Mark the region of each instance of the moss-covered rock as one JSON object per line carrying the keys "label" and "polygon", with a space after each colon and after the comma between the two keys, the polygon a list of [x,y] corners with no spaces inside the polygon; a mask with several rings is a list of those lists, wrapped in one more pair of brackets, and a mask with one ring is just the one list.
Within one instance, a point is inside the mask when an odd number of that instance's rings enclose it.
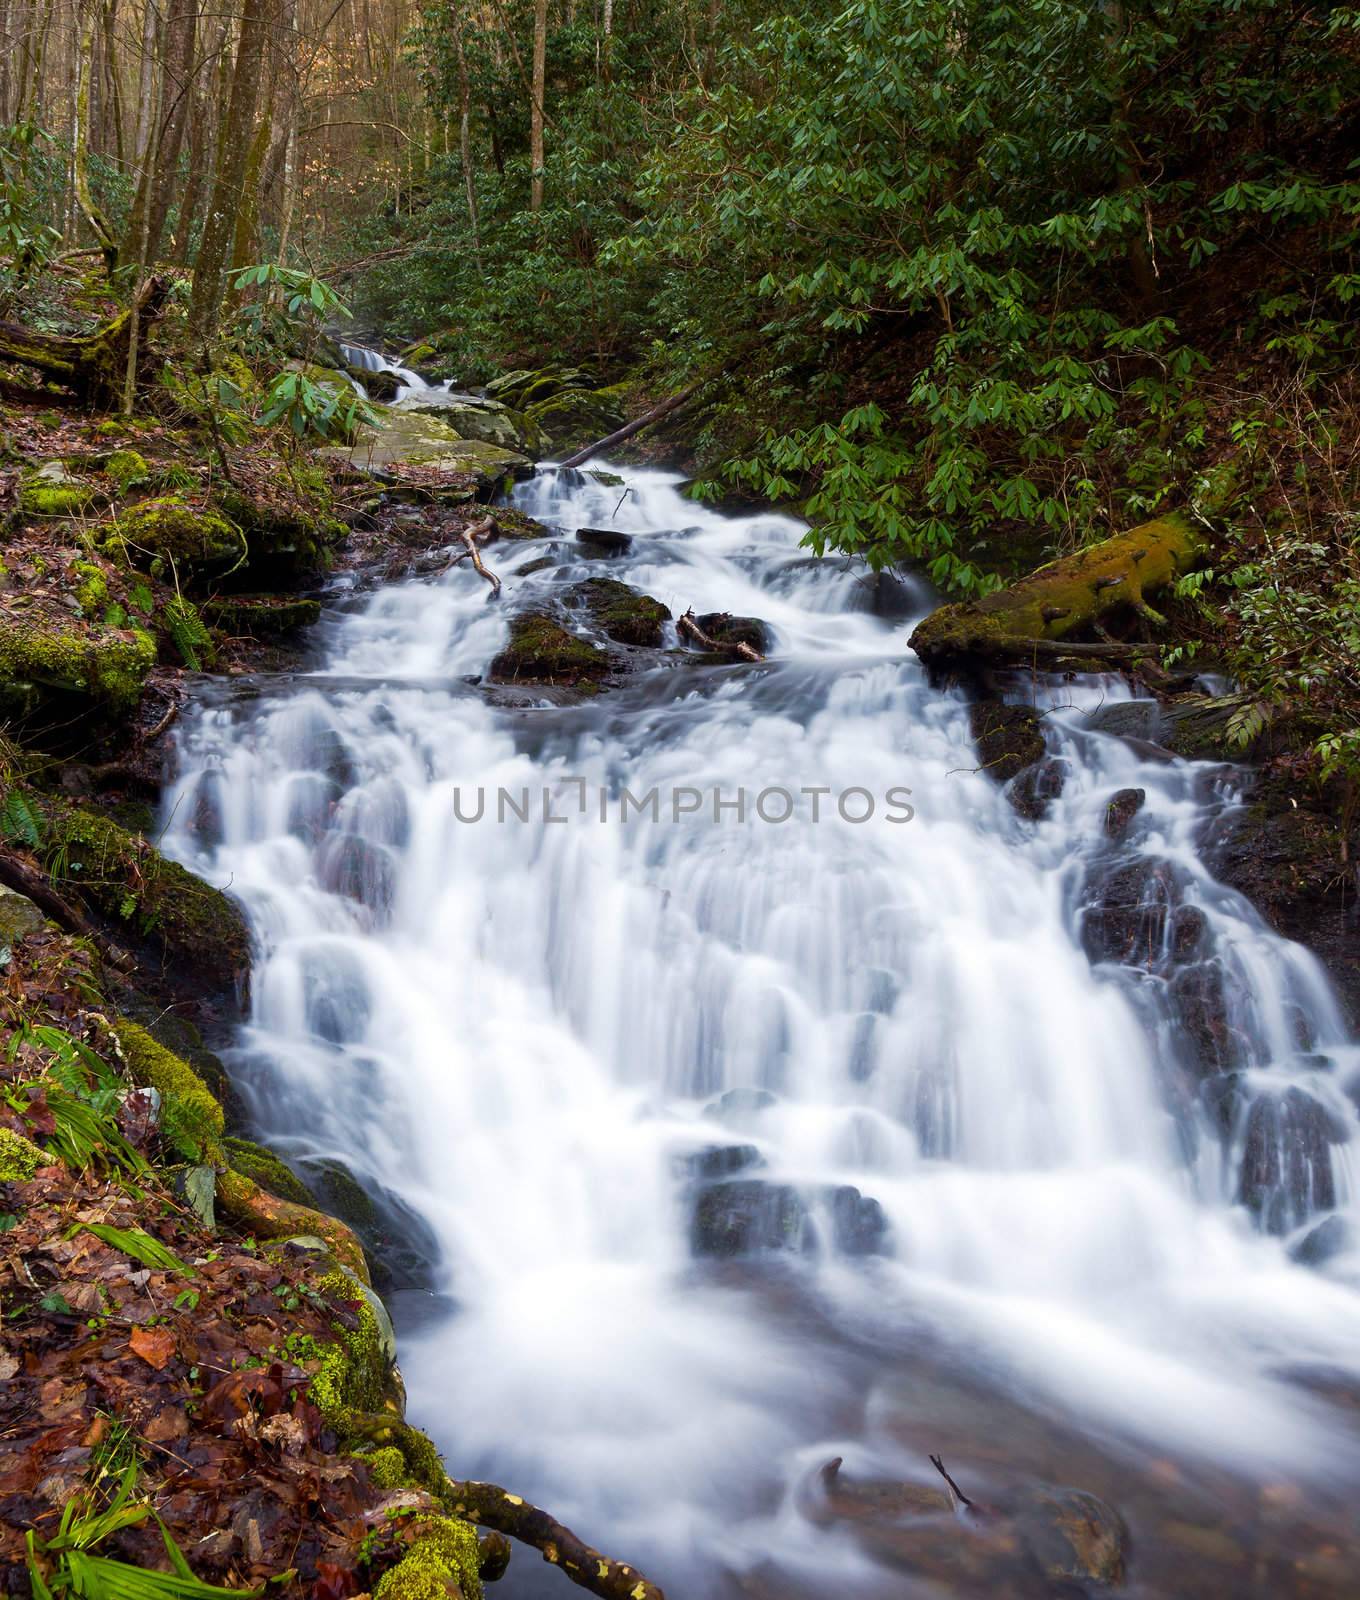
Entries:
{"label": "moss-covered rock", "polygon": [[380,1579],[374,1591],[374,1600],[479,1600],[482,1594],[476,1530],[469,1524],[455,1519],[440,1518],[423,1525],[422,1531],[401,1561]]}
{"label": "moss-covered rock", "polygon": [[622,425],[624,417],[615,400],[597,391],[567,389],[548,398],[525,404],[526,417],[541,430],[547,447],[558,452],[580,448],[610,434]]}
{"label": "moss-covered rock", "polygon": [[494,682],[574,685],[604,677],[609,669],[609,658],[604,651],[571,633],[552,618],[541,612],[527,612],[511,619],[509,640],[489,665],[489,676]]}
{"label": "moss-covered rock", "polygon": [[487,397],[522,410],[532,403],[545,401],[567,390],[590,390],[592,382],[590,375],[578,368],[518,369],[501,375],[485,386]]}
{"label": "moss-covered rock", "polygon": [[274,1195],[233,1167],[218,1175],[217,1196],[222,1211],[240,1230],[262,1240],[315,1239],[343,1265],[366,1285],[370,1279],[362,1245],[346,1224],[315,1209]]}
{"label": "moss-covered rock", "polygon": [[493,514],[501,537],[506,539],[521,540],[554,537],[553,530],[545,524],[512,507],[498,506]]}
{"label": "moss-covered rock", "polygon": [[45,918],[42,912],[30,899],[0,883],[0,948],[9,947],[31,934],[41,931],[45,924]]}
{"label": "moss-covered rock", "polygon": [[462,396],[436,393],[415,395],[398,402],[394,409],[401,414],[412,414],[435,419],[450,428],[466,441],[480,441],[508,450],[535,455],[543,443],[539,430],[524,414],[495,401],[474,401]]}
{"label": "moss-covered rock", "polygon": [[616,580],[605,578],[591,578],[574,586],[565,597],[568,604],[584,607],[596,627],[608,637],[620,643],[643,647],[656,647],[662,643],[664,626],[671,618],[671,611],[660,602]]}
{"label": "moss-covered rock", "polygon": [[163,567],[183,575],[225,572],[242,563],[248,554],[246,539],[240,528],[216,511],[190,503],[180,496],[172,494],[140,502],[122,513],[105,535],[104,549],[126,565],[155,573]]}
{"label": "moss-covered rock", "polygon": [[146,484],[150,478],[150,470],[144,457],[137,451],[129,448],[112,452],[103,462],[103,471],[115,484],[120,494],[125,494],[131,489]]}
{"label": "moss-covered rock", "polygon": [[1046,749],[1042,715],[1031,707],[988,701],[974,704],[970,709],[970,728],[978,750],[980,767],[999,783],[1005,783],[1044,757]]}
{"label": "moss-covered rock", "polygon": [[104,816],[76,807],[54,807],[49,815],[52,843],[64,862],[63,889],[77,889],[89,905],[115,923],[129,928],[162,947],[167,965],[186,982],[206,992],[224,992],[243,980],[249,968],[250,936],[240,911],[225,895],[164,856],[138,834],[129,832]]}
{"label": "moss-covered rock", "polygon": [[243,1138],[231,1137],[223,1140],[223,1149],[227,1165],[276,1197],[297,1205],[315,1209],[318,1202],[308,1187],[279,1157],[262,1145]]}
{"label": "moss-covered rock", "polygon": [[529,475],[534,467],[525,455],[481,441],[461,438],[457,432],[438,419],[396,410],[387,410],[375,425],[363,428],[353,447],[332,447],[325,454],[358,470],[391,470],[413,465],[443,472],[468,474],[474,494],[490,495],[508,480]]}
{"label": "moss-covered rock", "polygon": [[724,612],[701,614],[696,620],[705,634],[717,644],[730,649],[743,644],[762,655],[769,653],[773,640],[770,630],[762,620],[752,617],[739,616]]}
{"label": "moss-covered rock", "polygon": [[156,1090],[161,1099],[161,1122],[167,1139],[184,1160],[216,1162],[224,1159],[221,1142],[225,1125],[224,1110],[191,1065],[152,1037],[141,1025],[121,1017],[112,1025],[113,1045],[135,1083]]}
{"label": "moss-covered rock", "polygon": [[139,629],[93,629],[73,621],[69,626],[29,621],[23,612],[9,612],[0,618],[0,682],[31,685],[89,697],[115,712],[126,712],[136,704],[146,678],[156,660],[156,646],[150,635]]}
{"label": "moss-covered rock", "polygon": [[5,1127],[0,1127],[0,1183],[28,1182],[37,1170],[53,1164],[53,1158],[25,1137]]}
{"label": "moss-covered rock", "polygon": [[20,482],[19,507],[21,515],[60,518],[74,516],[91,511],[108,502],[108,495],[100,487],[74,474],[60,461],[49,461],[35,471],[26,474]]}

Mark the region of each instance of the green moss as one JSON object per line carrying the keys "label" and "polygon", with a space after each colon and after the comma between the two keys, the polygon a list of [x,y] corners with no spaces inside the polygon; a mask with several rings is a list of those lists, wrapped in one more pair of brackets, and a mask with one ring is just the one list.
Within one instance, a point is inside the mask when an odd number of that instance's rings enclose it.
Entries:
{"label": "green moss", "polygon": [[28,1182],[38,1169],[53,1164],[53,1158],[49,1156],[39,1147],[21,1135],[0,1126],[0,1182]]}
{"label": "green moss", "polygon": [[441,1518],[431,1522],[400,1562],[381,1578],[374,1591],[374,1600],[449,1600],[449,1581],[455,1583],[464,1600],[480,1600],[482,1589],[479,1571],[479,1552],[476,1531],[470,1524],[454,1519]]}
{"label": "green moss", "polygon": [[142,1026],[121,1018],[113,1025],[119,1051],[133,1080],[141,1086],[155,1088],[162,1098],[162,1125],[171,1144],[184,1159],[192,1161],[220,1160],[225,1118],[220,1105],[191,1065],[159,1043]]}
{"label": "green moss", "polygon": [[190,504],[178,495],[167,495],[133,505],[118,518],[105,538],[105,547],[119,559],[136,568],[154,567],[157,562],[190,569],[230,568],[241,562],[247,554],[246,540],[240,530],[216,512]]}
{"label": "green moss", "polygon": [[309,1176],[313,1176],[316,1195],[326,1212],[344,1222],[358,1233],[374,1229],[378,1220],[372,1200],[345,1165],[334,1159],[309,1164]]}
{"label": "green moss", "polygon": [[273,1152],[253,1141],[234,1137],[223,1140],[223,1149],[229,1166],[278,1198],[300,1205],[315,1208],[317,1201],[308,1188]]}
{"label": "green moss", "polygon": [[617,429],[623,421],[622,413],[613,399],[599,392],[572,388],[535,402],[524,401],[526,417],[539,427],[551,448],[568,449],[586,445]]}
{"label": "green moss", "polygon": [[99,496],[92,486],[84,484],[53,483],[29,478],[23,485],[20,492],[20,509],[25,515],[57,518],[77,515],[91,508],[97,503]]}
{"label": "green moss", "polygon": [[384,1446],[362,1458],[367,1464],[371,1480],[378,1489],[389,1490],[401,1487],[407,1482],[407,1470],[405,1460],[400,1449],[394,1446]]}
{"label": "green moss", "polygon": [[321,603],[315,599],[287,597],[283,598],[227,597],[219,596],[204,602],[200,609],[207,619],[233,636],[268,639],[282,637],[316,623],[320,619]]}
{"label": "green moss", "polygon": [[229,988],[249,969],[250,936],[239,910],[221,893],[154,849],[145,839],[122,828],[106,817],[75,807],[53,807],[50,818],[52,842],[65,864],[58,876],[109,918],[132,923],[142,934],[160,939],[170,964],[213,991]]}
{"label": "green moss", "polygon": [[107,580],[101,568],[89,562],[76,561],[73,569],[79,581],[75,593],[83,615],[92,619],[108,603],[108,589]]}
{"label": "green moss", "polygon": [[20,616],[0,619],[0,679],[29,682],[48,688],[88,695],[118,712],[134,706],[156,658],[154,641],[140,629],[92,635],[74,626],[67,629],[33,627]]}
{"label": "green moss", "polygon": [[658,601],[617,580],[606,578],[592,578],[574,586],[567,594],[568,604],[581,604],[588,612],[595,625],[610,638],[622,643],[638,646],[658,646],[662,641],[664,624],[672,619],[669,609]]}
{"label": "green moss", "polygon": [[598,679],[608,671],[610,661],[604,651],[569,632],[551,618],[541,613],[529,612],[511,619],[509,641],[489,666],[489,676],[494,681],[575,685],[583,680]]}
{"label": "green moss", "polygon": [[122,449],[113,452],[104,462],[103,469],[106,475],[115,482],[120,493],[126,493],[129,489],[146,483],[150,475],[147,463],[140,453],[131,449]]}

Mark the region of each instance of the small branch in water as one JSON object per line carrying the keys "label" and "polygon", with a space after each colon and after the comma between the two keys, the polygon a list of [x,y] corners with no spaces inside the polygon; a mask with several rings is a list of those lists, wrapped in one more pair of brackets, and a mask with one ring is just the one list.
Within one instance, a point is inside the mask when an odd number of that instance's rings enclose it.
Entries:
{"label": "small branch in water", "polygon": [[499,527],[493,516],[487,516],[479,522],[459,531],[459,538],[465,546],[474,568],[490,585],[493,598],[499,598],[501,590],[501,579],[484,565],[477,544],[490,542],[499,536]]}
{"label": "small branch in water", "polygon": [[963,1493],[946,1469],[940,1456],[931,1454],[929,1460],[946,1482],[956,1509],[961,1506],[967,1508],[972,1506],[972,1502]]}
{"label": "small branch in water", "polygon": [[492,1483],[449,1480],[454,1499],[454,1512],[480,1527],[493,1529],[539,1549],[547,1562],[559,1567],[570,1580],[605,1600],[666,1600],[663,1591],[632,1567],[609,1559],[590,1547],[549,1514]]}
{"label": "small branch in water", "polygon": [[753,662],[762,662],[765,658],[751,646],[743,641],[725,643],[715,640],[701,629],[691,607],[677,621],[677,630],[706,649],[723,654],[736,655]]}

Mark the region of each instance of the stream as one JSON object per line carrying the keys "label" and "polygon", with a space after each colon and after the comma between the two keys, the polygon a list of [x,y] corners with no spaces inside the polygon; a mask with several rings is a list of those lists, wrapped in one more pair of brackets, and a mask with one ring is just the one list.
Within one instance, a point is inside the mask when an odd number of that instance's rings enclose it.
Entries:
{"label": "stream", "polygon": [[[508,1485],[683,1599],[1083,1594],[931,1508],[932,1454],[981,1502],[1046,1482],[1089,1491],[1116,1506],[1130,1528],[1127,1594],[1352,1596],[1360,1553],[1360,1259],[1351,1242],[1318,1267],[1293,1259],[1326,1215],[1356,1212],[1356,1050],[1317,963],[1213,879],[1200,853],[1206,826],[1239,801],[1232,770],[1173,760],[1104,731],[1129,690],[1111,678],[1016,683],[1044,711],[1065,782],[1040,821],[1024,821],[977,762],[964,695],[933,688],[906,646],[911,617],[881,615],[883,590],[841,560],[811,558],[794,518],[722,514],[683,497],[674,474],[598,463],[624,482],[542,468],[513,498],[557,536],[491,546],[502,603],[467,564],[365,593],[334,587],[306,673],[209,685],[180,723],[177,774],[163,800],[168,850],[244,903],[257,940],[250,1015],[225,1053],[257,1132],[307,1175],[338,1158],[376,1199],[394,1242],[389,1287],[413,1421],[432,1433],[455,1473]],[[765,662],[725,664],[670,648],[639,653],[623,685],[589,697],[483,683],[513,613],[597,574],[622,579],[671,608],[763,618],[774,638]],[[512,1600],[570,1594],[563,1577],[522,1550],[499,1589]],[[900,1486],[848,1506],[823,1490],[820,1468],[838,1456],[851,1482]],[[633,536],[626,554],[605,561],[570,536],[602,525]],[[1106,826],[1110,797],[1133,788],[1146,799],[1118,837]],[[921,616],[935,597],[903,586],[895,609]]]}

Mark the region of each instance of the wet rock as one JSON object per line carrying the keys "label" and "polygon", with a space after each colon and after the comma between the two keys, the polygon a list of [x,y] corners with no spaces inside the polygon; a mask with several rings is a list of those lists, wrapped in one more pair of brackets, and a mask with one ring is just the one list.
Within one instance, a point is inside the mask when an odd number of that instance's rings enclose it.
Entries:
{"label": "wet rock", "polygon": [[1171,864],[1147,857],[1102,868],[1087,889],[1088,903],[1082,912],[1081,935],[1084,949],[1092,963],[1108,961],[1152,967],[1165,953],[1168,916],[1180,893]]}
{"label": "wet rock", "polygon": [[709,1181],[727,1178],[740,1171],[763,1165],[763,1158],[756,1146],[749,1144],[735,1145],[713,1145],[677,1158],[676,1167],[677,1175],[700,1181]]}
{"label": "wet rock", "polygon": [[204,619],[235,637],[270,639],[285,637],[315,624],[320,618],[320,602],[314,599],[287,597],[216,597],[203,601],[200,607]]}
{"label": "wet rock", "polygon": [[1264,1231],[1280,1235],[1305,1221],[1311,1214],[1335,1207],[1336,1193],[1330,1146],[1344,1142],[1348,1136],[1347,1126],[1316,1099],[1295,1086],[1281,1094],[1260,1095],[1249,1111],[1236,1201],[1251,1211]]}
{"label": "wet rock", "polygon": [[1032,1491],[1015,1511],[1016,1528],[1026,1548],[1051,1579],[1088,1580],[1103,1586],[1118,1586],[1125,1577],[1129,1532],[1119,1512],[1091,1493],[1073,1489],[1044,1487]]}
{"label": "wet rock", "polygon": [[386,410],[374,425],[361,428],[355,445],[328,448],[318,453],[362,472],[375,469],[398,469],[404,466],[419,466],[467,476],[469,486],[475,495],[490,496],[509,480],[531,476],[534,464],[523,454],[478,440],[464,440],[456,431],[438,419],[396,410]]}
{"label": "wet rock", "polygon": [[970,729],[978,750],[980,767],[999,783],[1007,783],[1024,769],[1041,760],[1045,754],[1042,716],[1030,707],[983,700],[970,706]]}
{"label": "wet rock", "polygon": [[378,911],[390,909],[395,889],[396,875],[395,864],[390,851],[356,834],[332,834],[325,841],[318,856],[318,877],[323,887],[331,892]]}
{"label": "wet rock", "polygon": [[1360,1236],[1352,1223],[1348,1219],[1333,1214],[1312,1229],[1290,1249],[1289,1255],[1296,1263],[1316,1268],[1321,1267],[1340,1256],[1354,1251],[1360,1243]]}
{"label": "wet rock", "polygon": [[535,389],[529,388],[520,402],[530,423],[540,430],[547,448],[557,452],[571,451],[593,443],[618,429],[625,419],[616,398],[606,391],[565,388],[546,399],[534,399]]}
{"label": "wet rock", "polygon": [[541,612],[525,612],[511,620],[509,641],[491,662],[487,676],[494,683],[535,683],[573,686],[598,680],[608,673],[610,662],[604,651],[571,633],[552,618]]}
{"label": "wet rock", "polygon": [[1047,814],[1053,803],[1062,793],[1068,774],[1068,763],[1060,757],[1046,756],[1023,770],[1007,784],[1004,791],[1007,799],[1018,814],[1030,821],[1039,821]]}
{"label": "wet rock", "polygon": [[1204,913],[1198,907],[1182,905],[1176,908],[1171,914],[1169,941],[1171,960],[1180,963],[1191,962],[1204,950],[1207,937],[1207,920]]}
{"label": "wet rock", "polygon": [[1169,987],[1170,1000],[1192,1055],[1192,1064],[1202,1073],[1218,1072],[1234,1064],[1238,1055],[1236,1036],[1229,1020],[1229,997],[1224,971],[1219,961],[1210,960],[1191,965],[1176,973]]}
{"label": "wet rock", "polygon": [[589,390],[593,380],[583,369],[567,367],[549,367],[540,369],[518,369],[502,374],[484,387],[487,397],[511,406],[521,408],[556,396],[570,389]]}
{"label": "wet rock", "polygon": [[718,645],[729,648],[744,644],[762,655],[768,654],[773,644],[773,637],[767,624],[757,618],[737,616],[724,612],[702,614],[696,620],[701,630]]}
{"label": "wet rock", "polygon": [[758,1180],[736,1180],[717,1183],[700,1190],[695,1201],[690,1233],[692,1253],[700,1257],[730,1257],[764,1252],[805,1249],[809,1239],[808,1213],[794,1188],[786,1184],[771,1184]]}
{"label": "wet rock", "polygon": [[633,541],[631,536],[616,530],[591,528],[581,528],[576,532],[575,539],[587,548],[585,553],[594,556],[600,556],[612,558],[626,555],[630,549]]}
{"label": "wet rock", "polygon": [[1140,743],[1161,744],[1163,728],[1161,707],[1156,701],[1140,700],[1105,704],[1088,713],[1084,720],[1084,726],[1089,730]]}
{"label": "wet rock", "polygon": [[496,401],[475,399],[466,395],[439,392],[417,396],[398,402],[396,409],[401,412],[435,418],[452,429],[463,439],[483,442],[507,450],[536,455],[542,443],[539,429],[520,413]]}
{"label": "wet rock", "polygon": [[574,586],[565,597],[567,605],[579,605],[588,612],[592,622],[608,637],[620,643],[640,647],[656,647],[662,644],[664,625],[672,619],[669,609],[653,598],[615,580],[604,578],[592,578]]}
{"label": "wet rock", "polygon": [[390,402],[396,399],[401,387],[401,381],[396,372],[389,369],[374,370],[370,371],[347,364],[344,370],[359,382],[371,399],[381,402]]}
{"label": "wet rock", "polygon": [[514,577],[527,577],[542,571],[555,569],[561,564],[556,557],[547,556],[537,558],[515,572]]}
{"label": "wet rock", "polygon": [[887,620],[898,621],[913,619],[921,611],[921,601],[912,586],[897,575],[885,570],[874,574],[867,580],[870,591],[869,613]]}
{"label": "wet rock", "polygon": [[835,1188],[830,1197],[833,1238],[837,1250],[844,1255],[860,1256],[882,1252],[886,1247],[889,1230],[887,1219],[879,1202],[871,1197],[864,1197],[856,1187],[846,1185]]}
{"label": "wet rock", "polygon": [[495,509],[494,516],[500,538],[508,540],[524,540],[553,537],[553,530],[542,522],[513,507],[499,506]]}
{"label": "wet rock", "polygon": [[1179,698],[1162,708],[1162,730],[1160,742],[1175,753],[1187,759],[1221,762],[1238,762],[1253,759],[1261,742],[1260,737],[1243,745],[1233,734],[1235,716],[1251,703],[1249,697],[1237,695],[1218,697],[1192,695]]}
{"label": "wet rock", "polygon": [[1126,788],[1118,791],[1107,804],[1104,823],[1105,833],[1112,838],[1117,838],[1125,833],[1133,819],[1142,808],[1146,800],[1146,791],[1141,788]]}

